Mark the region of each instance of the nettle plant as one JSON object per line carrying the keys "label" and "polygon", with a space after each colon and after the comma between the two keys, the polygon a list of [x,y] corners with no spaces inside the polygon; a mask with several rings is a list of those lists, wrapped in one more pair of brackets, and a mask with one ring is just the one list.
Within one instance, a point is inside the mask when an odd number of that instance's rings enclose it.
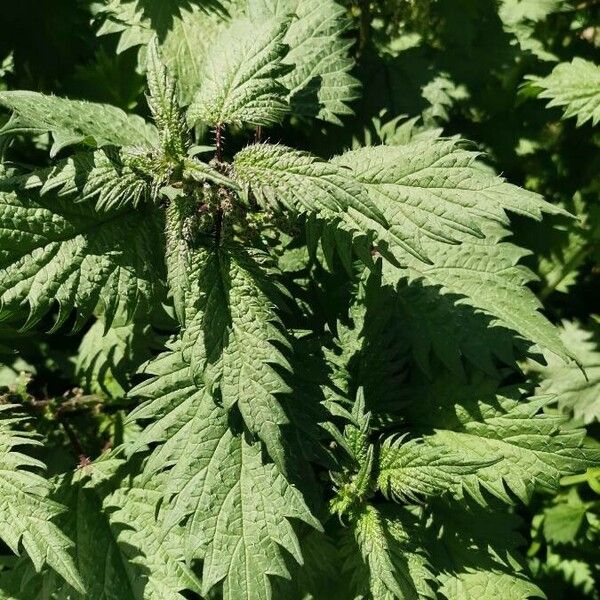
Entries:
{"label": "nettle plant", "polygon": [[[28,331],[52,317],[52,330],[88,327],[77,359],[82,381],[104,396],[98,407],[115,447],[44,477],[38,471],[57,434],[49,426],[35,428],[39,415],[22,417],[34,403],[23,384],[10,390],[1,411],[0,538],[20,559],[7,562],[0,574],[1,597],[21,599],[63,598],[150,599],[212,598],[262,600],[273,598],[527,598],[542,593],[527,577],[515,509],[538,489],[556,490],[562,477],[582,473],[600,461],[600,450],[585,447],[584,432],[547,407],[553,397],[533,394],[516,361],[547,351],[566,362],[573,359],[527,286],[532,276],[519,262],[525,252],[507,241],[510,212],[540,220],[543,212],[569,216],[544,200],[497,177],[463,141],[397,121],[379,130],[377,142],[328,159],[269,140],[269,128],[291,118],[313,128],[317,119],[339,122],[358,92],[344,36],[343,11],[332,2],[251,1],[245,10],[214,25],[193,95],[185,76],[196,67],[182,63],[170,73],[156,38],[144,41],[149,106],[154,124],[110,106],[21,91],[0,92],[0,104],[13,112],[2,132],[3,140],[50,135],[50,166],[31,169],[11,161],[8,142],[0,183],[0,292],[2,320]],[[170,315],[176,330],[157,355],[149,332]],[[124,361],[138,371],[136,385],[122,396],[116,373]],[[51,423],[77,438],[61,416]]]}

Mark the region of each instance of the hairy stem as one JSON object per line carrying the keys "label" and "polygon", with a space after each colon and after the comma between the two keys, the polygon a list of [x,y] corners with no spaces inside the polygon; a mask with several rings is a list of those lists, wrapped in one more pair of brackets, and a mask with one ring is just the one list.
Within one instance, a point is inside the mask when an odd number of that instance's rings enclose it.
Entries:
{"label": "hairy stem", "polygon": [[215,134],[215,139],[216,153],[215,157],[218,162],[222,162],[222,145],[223,125],[219,123],[216,125]]}
{"label": "hairy stem", "polygon": [[[223,125],[220,123],[216,125],[215,139],[216,151],[216,159],[218,164],[217,169],[221,165],[223,156],[222,149],[222,141]],[[217,208],[215,223],[215,243],[217,247],[220,245],[223,222],[223,211],[220,205]]]}

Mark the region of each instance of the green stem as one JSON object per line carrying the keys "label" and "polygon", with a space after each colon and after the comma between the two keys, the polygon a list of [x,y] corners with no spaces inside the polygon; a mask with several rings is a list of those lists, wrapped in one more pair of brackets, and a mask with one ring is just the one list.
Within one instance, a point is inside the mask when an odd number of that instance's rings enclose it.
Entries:
{"label": "green stem", "polygon": [[[223,127],[221,123],[216,124],[215,142],[216,148],[217,169],[221,165],[223,153],[222,152],[222,139]],[[215,243],[217,247],[220,246],[223,223],[223,211],[220,205],[218,206],[215,221]]]}

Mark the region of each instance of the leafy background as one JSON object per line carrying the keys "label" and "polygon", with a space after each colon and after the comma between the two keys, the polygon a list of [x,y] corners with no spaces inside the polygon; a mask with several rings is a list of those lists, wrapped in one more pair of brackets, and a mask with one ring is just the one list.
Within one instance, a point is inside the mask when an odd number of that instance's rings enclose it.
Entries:
{"label": "leafy background", "polygon": [[[308,275],[292,239],[281,251],[280,266],[321,340],[307,339],[295,349],[317,381],[334,402],[364,394],[372,419],[355,403],[356,431],[345,432],[361,469],[368,467],[369,430],[382,435],[403,417],[413,431],[432,436],[428,469],[440,459],[436,447],[466,449],[468,433],[478,427],[469,415],[477,412],[492,456],[502,414],[527,422],[532,403],[547,416],[540,431],[550,440],[543,442],[558,456],[571,432],[586,433],[588,445],[600,446],[600,216],[598,198],[600,187],[600,4],[594,1],[532,0],[365,0],[341,3],[349,23],[336,48],[340,56],[355,56],[355,86],[345,72],[333,73],[330,84],[345,89],[337,111],[316,122],[301,94],[292,101],[295,116],[269,130],[269,139],[328,158],[349,149],[421,139],[423,154],[434,137],[459,135],[470,140],[486,166],[577,216],[550,215],[539,222],[511,215],[512,244],[532,251],[522,260],[537,277],[531,284],[550,319],[559,325],[565,346],[579,359],[580,367],[547,354],[545,365],[527,358],[527,344],[501,327],[489,328],[489,318],[419,285],[404,287],[398,297],[381,291],[375,276],[350,279],[334,257]],[[394,480],[394,461],[412,462],[411,444],[401,445],[406,456],[389,450],[398,442],[391,439],[377,447],[382,465],[376,482],[384,496],[405,496],[406,511],[389,515],[385,501],[354,516],[357,535],[341,554],[334,548],[341,531],[334,518],[327,526],[328,538],[302,531],[305,567],[274,584],[276,597],[353,598],[359,593],[372,598],[432,597],[434,587],[447,598],[527,598],[545,593],[548,598],[597,598],[600,585],[600,471],[596,469],[562,479],[557,491],[532,493],[517,475],[511,483],[511,465],[491,464],[486,490],[468,478],[468,463],[455,473],[467,490],[459,508],[439,502],[424,523],[410,501],[434,494],[442,471],[452,487],[452,468],[431,471],[418,464],[419,482]],[[139,425],[124,417],[134,405],[124,392],[140,380],[138,368],[161,350],[176,327],[172,312],[156,306],[149,321],[113,324],[107,332],[102,317],[88,321],[78,334],[50,333],[56,315],[43,316],[26,334],[15,332],[18,308],[0,326],[1,380],[7,402],[22,404],[44,437],[44,444],[24,451],[21,465],[32,467],[40,457],[58,482],[58,495],[71,511],[53,520],[59,510],[48,502],[38,534],[60,548],[67,545],[53,522],[68,534],[84,527],[73,519],[95,519],[103,500],[117,516],[110,521],[128,547],[130,564],[123,566],[111,528],[94,530],[95,543],[107,548],[114,589],[107,592],[105,582],[94,581],[88,598],[180,598],[164,590],[205,592],[191,570],[168,568],[186,553],[176,528],[168,540],[155,540],[170,551],[154,563],[135,559],[139,536],[151,538],[152,502],[160,495],[138,480],[132,483],[132,503],[124,503],[120,491],[98,492],[116,465],[107,460],[93,485],[66,481],[64,474],[126,441],[138,439]],[[211,35],[234,4],[187,0],[112,0],[105,3],[65,0],[23,0],[2,6],[3,34],[0,38],[0,89],[25,89],[111,104],[149,119],[145,90],[146,45],[156,31],[173,73],[191,85],[199,75],[194,63],[210,52]],[[6,597],[14,593],[14,580],[29,598],[72,597],[51,595],[52,583],[21,575],[27,568],[7,552],[3,559]],[[44,134],[32,140],[18,138],[11,148],[12,161],[44,167],[50,142]],[[147,590],[114,591],[131,581],[131,564],[150,570]],[[317,342],[329,367],[325,386],[309,363]],[[94,570],[94,543],[78,550],[80,571]],[[420,538],[438,572],[435,587],[428,562],[410,542]],[[437,423],[425,415],[442,394],[446,400]],[[549,478],[561,479],[557,458],[544,465]],[[11,441],[9,429],[0,432],[3,450],[29,441]],[[203,35],[189,41],[190,21],[201,23]],[[303,518],[291,495],[287,515]],[[39,501],[32,495],[22,499],[21,511]],[[234,131],[229,142],[241,148],[244,139]],[[497,495],[515,507],[499,510]],[[342,474],[334,484],[343,490],[349,483]],[[191,92],[183,85],[178,92],[189,102]],[[31,475],[30,488],[47,485]],[[273,502],[273,520],[285,512]],[[390,547],[385,554],[374,540],[381,539]],[[458,403],[473,410],[453,414]],[[372,589],[362,589],[371,570]],[[411,589],[410,579],[418,580],[422,589]],[[396,415],[399,400],[409,408]],[[505,480],[494,490],[498,471]],[[402,573],[390,582],[387,572]],[[308,321],[288,325],[301,329]],[[293,555],[292,544],[281,544]]]}

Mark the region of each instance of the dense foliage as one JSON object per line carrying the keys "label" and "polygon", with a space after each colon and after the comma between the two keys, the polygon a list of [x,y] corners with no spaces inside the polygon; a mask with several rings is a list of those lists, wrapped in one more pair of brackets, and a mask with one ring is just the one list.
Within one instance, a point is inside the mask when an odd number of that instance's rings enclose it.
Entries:
{"label": "dense foliage", "polygon": [[0,66],[0,600],[394,600],[599,599],[600,581],[600,3],[592,0],[24,0],[3,3]]}

